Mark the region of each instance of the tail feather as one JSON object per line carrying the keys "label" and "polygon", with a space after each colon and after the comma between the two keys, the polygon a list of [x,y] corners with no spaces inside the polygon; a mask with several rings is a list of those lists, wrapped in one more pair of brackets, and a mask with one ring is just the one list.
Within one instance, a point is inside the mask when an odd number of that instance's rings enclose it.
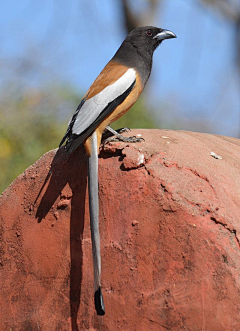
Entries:
{"label": "tail feather", "polygon": [[95,308],[97,312],[98,315],[104,315],[105,313],[105,307],[103,298],[101,288],[100,286],[99,288],[95,293]]}
{"label": "tail feather", "polygon": [[99,210],[98,187],[98,152],[97,135],[95,131],[91,138],[91,155],[88,161],[88,184],[89,198],[90,220],[91,230],[92,248],[93,256],[94,278],[95,300],[95,307],[98,315],[105,315],[105,310],[103,298],[101,290],[101,261],[100,246],[99,223]]}

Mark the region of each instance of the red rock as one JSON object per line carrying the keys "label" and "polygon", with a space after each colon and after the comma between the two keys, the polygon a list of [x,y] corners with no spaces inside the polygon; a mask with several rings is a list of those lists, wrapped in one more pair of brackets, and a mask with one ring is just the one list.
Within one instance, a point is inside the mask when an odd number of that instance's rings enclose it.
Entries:
{"label": "red rock", "polygon": [[[101,152],[99,160],[100,225],[102,258],[102,286],[107,314],[103,317],[97,316],[94,309],[92,259],[87,196],[86,157],[82,148],[67,159],[64,151],[52,151],[46,154],[14,181],[1,197],[0,208],[1,225],[0,270],[0,330],[80,330],[136,330],[140,331],[171,330],[240,331],[240,253],[239,248],[240,236],[240,141],[232,138],[190,132],[161,130],[138,130],[130,134],[141,133],[146,141],[128,146],[123,143],[113,143],[106,145]],[[144,155],[144,162],[137,166],[139,153]],[[52,174],[46,177],[51,166]]]}

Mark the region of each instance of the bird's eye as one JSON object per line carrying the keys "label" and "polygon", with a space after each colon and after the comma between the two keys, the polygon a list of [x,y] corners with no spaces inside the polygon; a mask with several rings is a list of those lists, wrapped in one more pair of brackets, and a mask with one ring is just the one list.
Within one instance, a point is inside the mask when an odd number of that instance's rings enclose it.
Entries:
{"label": "bird's eye", "polygon": [[148,29],[146,33],[147,35],[147,36],[151,37],[153,35],[153,31],[150,29]]}

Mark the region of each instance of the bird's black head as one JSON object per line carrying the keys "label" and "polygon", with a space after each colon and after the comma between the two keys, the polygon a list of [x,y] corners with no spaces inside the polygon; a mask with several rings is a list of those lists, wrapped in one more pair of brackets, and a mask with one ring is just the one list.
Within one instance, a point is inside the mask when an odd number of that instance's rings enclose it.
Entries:
{"label": "bird's black head", "polygon": [[152,59],[154,50],[160,45],[163,40],[172,38],[176,38],[176,36],[173,32],[155,27],[151,26],[146,26],[137,28],[131,31],[123,42],[118,50],[112,59],[114,61],[124,65],[130,68],[135,68],[140,76],[144,87],[150,75],[152,66]]}
{"label": "bird's black head", "polygon": [[129,33],[124,42],[128,42],[132,44],[132,45],[140,50],[149,51],[153,53],[156,48],[161,44],[163,40],[172,38],[176,38],[176,35],[172,32],[168,30],[163,29],[151,26],[143,26],[145,27],[140,27],[133,30]]}

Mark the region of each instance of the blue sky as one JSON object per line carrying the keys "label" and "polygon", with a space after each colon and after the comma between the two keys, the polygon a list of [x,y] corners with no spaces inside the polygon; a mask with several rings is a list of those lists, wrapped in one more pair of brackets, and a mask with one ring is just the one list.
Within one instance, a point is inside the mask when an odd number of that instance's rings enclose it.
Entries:
{"label": "blue sky", "polygon": [[[174,31],[179,38],[164,42],[159,49],[155,52],[153,70],[151,78],[145,93],[147,104],[152,107],[158,112],[158,104],[161,108],[161,118],[166,123],[170,122],[173,116],[179,128],[191,130],[191,122],[204,119],[208,124],[209,128],[203,127],[201,131],[210,130],[215,133],[235,136],[239,134],[240,119],[239,80],[234,62],[234,32],[230,23],[219,15],[210,10],[200,6],[197,0],[166,0],[160,8],[156,20],[153,24]],[[65,82],[74,86],[81,94],[85,92],[101,70],[118,48],[125,36],[125,32],[122,26],[122,16],[117,0],[71,0],[67,1],[59,0],[40,0],[36,1],[24,0],[20,1],[8,0],[1,4],[0,18],[2,28],[0,32],[1,53],[0,58],[16,58],[25,56],[26,50],[36,54],[37,61],[49,74],[47,79],[52,82]],[[42,77],[36,76],[29,81],[29,87],[39,83]],[[144,1],[139,0],[140,9]],[[183,118],[182,122],[177,118]]]}

